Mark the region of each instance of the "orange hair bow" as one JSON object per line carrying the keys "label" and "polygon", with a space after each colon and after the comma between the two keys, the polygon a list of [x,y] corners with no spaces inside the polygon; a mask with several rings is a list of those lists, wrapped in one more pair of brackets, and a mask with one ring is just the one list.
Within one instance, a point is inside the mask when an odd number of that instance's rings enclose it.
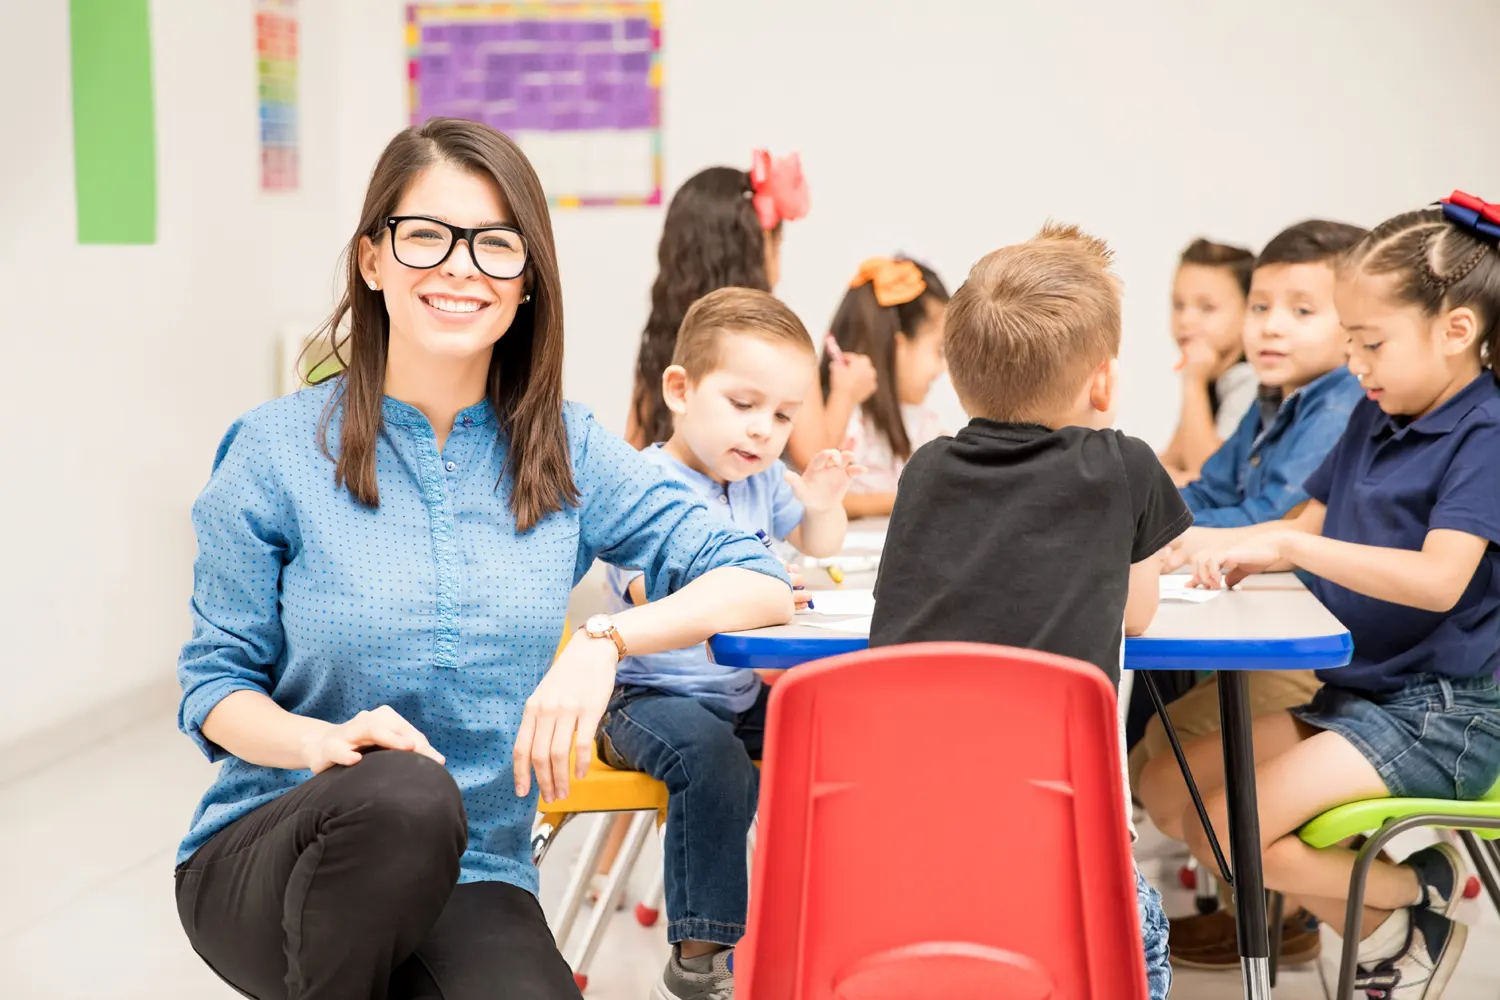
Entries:
{"label": "orange hair bow", "polygon": [[861,264],[856,275],[849,284],[851,290],[872,282],[877,304],[884,308],[911,302],[924,293],[927,287],[919,268],[913,261],[878,257],[868,259]]}
{"label": "orange hair bow", "polygon": [[773,160],[768,151],[758,150],[753,153],[749,174],[752,190],[752,201],[762,228],[767,231],[773,230],[782,220],[794,221],[805,216],[810,208],[809,192],[802,171],[799,154]]}

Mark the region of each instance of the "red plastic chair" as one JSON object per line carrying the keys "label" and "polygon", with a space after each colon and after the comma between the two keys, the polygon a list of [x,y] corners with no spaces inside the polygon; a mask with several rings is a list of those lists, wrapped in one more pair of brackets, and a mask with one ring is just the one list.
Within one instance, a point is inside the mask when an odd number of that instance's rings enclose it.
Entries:
{"label": "red plastic chair", "polygon": [[1115,695],[1106,677],[1094,666],[1047,654],[971,644],[946,643],[887,648],[835,658],[791,671],[773,690],[769,707],[748,933],[735,952],[736,994],[742,1000],[927,1000],[936,996],[983,1000],[1145,1000],[1145,969],[1120,767]]}

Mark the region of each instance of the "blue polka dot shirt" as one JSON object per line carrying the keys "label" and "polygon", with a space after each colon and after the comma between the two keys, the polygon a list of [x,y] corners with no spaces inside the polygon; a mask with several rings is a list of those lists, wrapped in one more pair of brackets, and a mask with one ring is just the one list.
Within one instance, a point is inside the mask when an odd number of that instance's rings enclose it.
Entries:
{"label": "blue polka dot shirt", "polygon": [[[334,463],[318,449],[317,426],[335,382],[263,404],[234,423],[219,446],[209,482],[192,509],[198,545],[192,604],[193,633],[179,657],[180,727],[222,769],[201,802],[178,852],[178,864],[229,824],[310,778],[312,773],[257,766],[229,755],[202,736],[202,722],[217,703],[234,690],[263,691],[289,712],[336,723],[386,703],[418,727],[443,755],[463,794],[470,829],[460,882],[502,880],[536,892],[537,876],[528,849],[537,791],[524,800],[514,794],[511,751],[526,700],[548,668],[561,638],[570,591],[596,559],[645,571],[650,598],[658,601],[711,569],[737,565],[785,580],[784,570],[756,538],[712,512],[692,489],[601,428],[585,408],[566,403],[564,422],[580,501],[519,534],[510,506],[506,437],[487,401],[461,411],[440,454],[428,419],[412,406],[386,397],[377,449],[378,509],[364,507],[334,481]],[[336,450],[340,423],[335,413],[328,438]]]}

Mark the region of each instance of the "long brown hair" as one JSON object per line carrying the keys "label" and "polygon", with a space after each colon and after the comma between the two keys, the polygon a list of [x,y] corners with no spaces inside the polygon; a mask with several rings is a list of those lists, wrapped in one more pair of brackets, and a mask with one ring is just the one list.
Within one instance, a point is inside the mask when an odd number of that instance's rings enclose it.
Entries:
{"label": "long brown hair", "polygon": [[[862,406],[863,411],[888,443],[894,456],[904,461],[913,452],[902,414],[896,365],[896,336],[915,340],[922,325],[930,321],[933,310],[949,302],[949,294],[935,272],[922,262],[910,261],[920,272],[926,288],[911,301],[882,307],[876,299],[873,284],[867,283],[848,290],[830,325],[830,331],[842,350],[869,356],[878,376],[878,389]],[[826,352],[820,364],[821,383],[825,399],[830,387],[829,358]]]}
{"label": "long brown hair", "polygon": [[[456,118],[434,118],[398,133],[383,151],[372,175],[356,232],[346,248],[347,288],[323,330],[332,345],[328,359],[335,359],[345,369],[319,381],[339,380],[322,415],[317,437],[323,453],[336,463],[335,480],[365,505],[377,508],[376,443],[381,430],[389,324],[382,294],[367,287],[359,269],[359,241],[366,236],[378,246],[387,235],[386,222],[415,177],[440,159],[495,180],[526,243],[528,258],[523,276],[531,301],[520,305],[510,327],[494,346],[487,379],[487,397],[509,442],[509,455],[501,475],[512,475],[511,510],[522,533],[546,516],[578,501],[563,419],[562,370],[564,347],[562,301],[550,215],[542,186],[524,153],[507,137],[483,124]],[[328,431],[333,414],[343,410],[338,456],[329,448]]]}
{"label": "long brown hair", "polygon": [[722,287],[742,287],[770,291],[765,262],[765,240],[776,238],[781,223],[769,234],[762,229],[751,200],[753,189],[748,172],[730,167],[712,167],[699,172],[683,184],[669,204],[658,250],[659,271],[651,292],[651,312],[641,337],[631,403],[633,415],[646,444],[666,440],[672,435],[672,416],[662,398],[662,376],[673,356],[680,326],[690,306],[703,296]]}

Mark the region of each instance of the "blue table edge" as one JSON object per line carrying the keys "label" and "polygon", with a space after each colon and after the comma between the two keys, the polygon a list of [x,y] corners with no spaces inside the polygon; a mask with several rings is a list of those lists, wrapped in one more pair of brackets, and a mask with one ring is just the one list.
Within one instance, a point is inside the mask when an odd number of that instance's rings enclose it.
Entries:
{"label": "blue table edge", "polygon": [[[1299,638],[1277,638],[1190,640],[1144,636],[1125,639],[1125,668],[1131,670],[1306,670],[1335,669],[1349,664],[1353,650],[1352,638],[1347,632]],[[832,635],[825,637],[780,637],[741,633],[722,633],[709,640],[714,661],[720,665],[750,669],[784,670],[820,659],[867,650],[868,638]]]}

